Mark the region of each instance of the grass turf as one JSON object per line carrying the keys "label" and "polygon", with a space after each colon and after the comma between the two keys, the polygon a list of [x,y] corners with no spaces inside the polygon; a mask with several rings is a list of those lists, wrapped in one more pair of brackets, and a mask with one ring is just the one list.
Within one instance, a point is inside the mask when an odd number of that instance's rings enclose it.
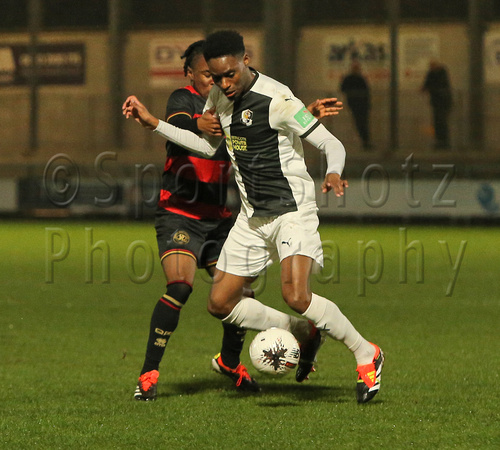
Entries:
{"label": "grass turf", "polygon": [[[164,292],[164,280],[156,256],[150,272],[147,247],[156,254],[154,232],[150,224],[133,223],[7,222],[2,225],[2,267],[0,273],[0,375],[2,382],[0,448],[134,448],[163,447],[181,449],[204,448],[369,448],[499,448],[497,399],[499,356],[497,349],[500,256],[497,249],[500,231],[494,228],[366,226],[324,226],[320,229],[328,260],[322,276],[313,276],[313,290],[335,301],[363,335],[381,345],[387,356],[381,392],[369,405],[355,404],[355,363],[349,352],[340,344],[329,339],[320,351],[317,372],[304,384],[297,384],[292,376],[274,380],[255,373],[264,391],[258,395],[240,395],[227,379],[210,371],[210,360],[220,347],[221,325],[206,313],[205,302],[210,285],[200,271],[194,292],[181,315],[180,326],[169,343],[161,369],[158,401],[150,403],[135,402],[132,396],[143,358],[150,315],[158,297]],[[263,283],[265,288],[258,298],[287,312],[280,296],[278,267],[272,267]],[[52,254],[58,252],[66,239],[68,255],[48,268],[47,237],[51,228],[57,228]],[[95,250],[90,260],[85,257],[99,240],[109,249],[109,262],[102,261],[102,250]],[[422,250],[420,262],[414,249],[405,253],[400,249],[414,242]],[[255,333],[249,331],[242,361],[250,367],[247,346]],[[401,282],[402,253],[406,255],[406,284]],[[142,241],[131,262],[130,249],[138,240]],[[448,296],[457,257],[462,263],[455,267],[455,284]],[[421,268],[424,282],[416,283]],[[94,277],[87,283],[89,266]],[[459,254],[463,240],[466,244],[461,258]],[[152,276],[139,282],[142,273]]]}

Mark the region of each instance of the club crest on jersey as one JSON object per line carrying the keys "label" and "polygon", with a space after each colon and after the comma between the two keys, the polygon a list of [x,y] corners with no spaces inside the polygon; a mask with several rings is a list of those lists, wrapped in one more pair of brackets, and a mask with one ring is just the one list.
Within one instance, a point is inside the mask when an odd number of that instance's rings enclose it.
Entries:
{"label": "club crest on jersey", "polygon": [[241,122],[247,126],[248,126],[252,125],[253,121],[253,112],[249,109],[245,110],[244,110],[241,115]]}
{"label": "club crest on jersey", "polygon": [[178,231],[177,231],[173,237],[173,241],[178,244],[185,244],[189,243],[190,239],[190,238],[189,234],[186,231],[180,230]]}

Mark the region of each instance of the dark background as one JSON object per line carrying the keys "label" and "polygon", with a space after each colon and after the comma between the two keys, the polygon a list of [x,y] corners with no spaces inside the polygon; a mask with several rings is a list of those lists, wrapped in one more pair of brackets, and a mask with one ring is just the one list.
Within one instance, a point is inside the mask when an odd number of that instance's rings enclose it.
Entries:
{"label": "dark background", "polygon": [[[319,24],[328,24],[353,21],[358,22],[377,23],[384,22],[387,17],[386,0],[315,0],[301,1],[293,0],[296,18],[298,25]],[[165,0],[128,0],[130,7],[129,28],[134,29],[169,26],[191,26],[203,22],[203,9],[200,0],[169,1]],[[80,28],[105,28],[108,23],[108,2],[104,0],[43,0],[43,29]],[[467,0],[400,0],[401,21],[463,21],[467,19],[469,5]],[[264,0],[214,0],[213,4],[216,11],[214,19],[215,23],[255,24],[264,20]],[[0,30],[19,31],[27,31],[27,8],[28,0],[2,0],[0,19]],[[489,0],[486,8],[488,19],[500,19],[500,0]]]}

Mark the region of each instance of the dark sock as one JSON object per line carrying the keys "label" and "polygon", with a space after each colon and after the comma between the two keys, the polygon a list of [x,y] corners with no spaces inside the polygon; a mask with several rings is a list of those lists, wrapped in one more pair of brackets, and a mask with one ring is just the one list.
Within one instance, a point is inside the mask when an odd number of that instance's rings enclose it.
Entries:
{"label": "dark sock", "polygon": [[167,293],[157,302],[151,318],[149,338],[148,340],[145,361],[141,371],[141,375],[152,370],[158,370],[167,344],[170,337],[177,327],[179,321],[180,311],[186,302],[192,290],[191,286],[183,282],[176,282],[167,284]]}
{"label": "dark sock", "polygon": [[222,360],[225,365],[233,369],[237,367],[240,362],[240,355],[243,347],[246,330],[240,328],[235,325],[222,322],[224,332],[222,344],[221,355]]}

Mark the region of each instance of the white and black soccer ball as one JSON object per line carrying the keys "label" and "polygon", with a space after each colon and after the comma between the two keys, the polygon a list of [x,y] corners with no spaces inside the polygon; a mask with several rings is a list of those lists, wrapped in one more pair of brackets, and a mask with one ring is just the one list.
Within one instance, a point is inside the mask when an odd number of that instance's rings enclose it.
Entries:
{"label": "white and black soccer ball", "polygon": [[300,348],[298,343],[294,336],[286,330],[273,327],[257,334],[249,346],[249,352],[252,363],[257,370],[263,373],[274,375],[285,375],[296,367],[300,358]]}

